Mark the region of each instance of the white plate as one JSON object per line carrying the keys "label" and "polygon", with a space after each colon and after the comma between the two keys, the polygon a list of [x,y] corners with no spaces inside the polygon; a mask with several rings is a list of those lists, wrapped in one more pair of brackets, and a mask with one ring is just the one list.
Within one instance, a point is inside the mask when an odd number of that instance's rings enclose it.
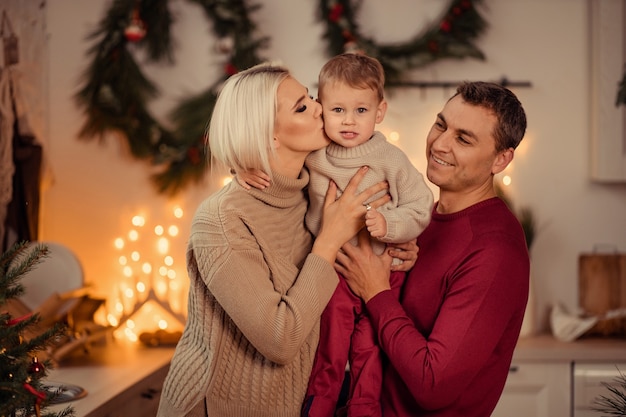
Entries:
{"label": "white plate", "polygon": [[87,395],[87,391],[81,387],[75,385],[52,381],[47,381],[42,384],[42,389],[50,396],[57,394],[54,398],[52,398],[49,404],[51,405],[64,403],[76,400],[84,397]]}

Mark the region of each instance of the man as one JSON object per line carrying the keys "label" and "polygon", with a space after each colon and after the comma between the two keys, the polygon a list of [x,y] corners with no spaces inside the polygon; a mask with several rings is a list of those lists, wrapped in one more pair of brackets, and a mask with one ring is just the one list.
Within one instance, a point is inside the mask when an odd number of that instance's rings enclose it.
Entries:
{"label": "man", "polygon": [[373,255],[365,233],[361,233],[358,246],[347,245],[337,259],[337,268],[345,277],[352,290],[364,300],[380,345],[386,357],[382,399],[383,416],[487,417],[493,411],[502,392],[521,326],[528,295],[529,275],[529,258],[522,228],[504,202],[496,196],[493,183],[495,175],[503,171],[513,159],[515,150],[525,134],[526,116],[520,102],[509,90],[493,83],[475,82],[461,85],[436,118],[427,138],[427,178],[441,189],[439,199],[434,208],[431,223],[418,238],[419,257],[408,275],[399,301],[389,290],[389,255]]}

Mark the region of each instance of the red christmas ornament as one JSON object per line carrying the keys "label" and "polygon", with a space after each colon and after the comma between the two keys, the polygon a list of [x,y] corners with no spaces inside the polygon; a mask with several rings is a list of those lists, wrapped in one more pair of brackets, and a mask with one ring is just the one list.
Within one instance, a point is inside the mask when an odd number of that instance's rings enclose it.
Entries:
{"label": "red christmas ornament", "polygon": [[230,76],[235,74],[239,72],[238,71],[236,67],[231,63],[230,62],[226,64],[224,69],[226,74]]}
{"label": "red christmas ornament", "polygon": [[439,49],[438,43],[436,41],[432,40],[428,42],[428,48],[431,53],[434,54],[438,53]]}
{"label": "red christmas ornament", "polygon": [[44,371],[44,367],[42,363],[39,362],[37,357],[33,357],[31,365],[29,369],[29,373],[33,375],[38,375]]}
{"label": "red christmas ornament", "polygon": [[135,42],[139,41],[145,37],[146,31],[145,25],[139,15],[139,11],[137,7],[133,12],[130,23],[129,24],[124,31],[125,38],[131,42]]}
{"label": "red christmas ornament", "polygon": [[192,165],[197,165],[201,163],[201,154],[199,149],[197,146],[193,146],[189,148],[187,152],[187,156]]}
{"label": "red christmas ornament", "polygon": [[337,23],[343,14],[343,5],[339,4],[336,4],[331,10],[328,17],[329,21],[334,22],[332,23]]}
{"label": "red christmas ornament", "polygon": [[440,25],[440,30],[444,32],[450,32],[452,26],[450,21],[448,20],[443,20]]}
{"label": "red christmas ornament", "polygon": [[356,42],[356,40],[353,34],[353,33],[346,29],[345,28],[342,32],[342,35],[345,40],[346,43],[351,42]]}

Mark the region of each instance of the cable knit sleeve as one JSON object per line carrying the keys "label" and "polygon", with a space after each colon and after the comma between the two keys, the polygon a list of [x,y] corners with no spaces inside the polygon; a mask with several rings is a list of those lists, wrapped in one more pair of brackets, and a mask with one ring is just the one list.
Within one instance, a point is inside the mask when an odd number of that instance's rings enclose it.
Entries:
{"label": "cable knit sleeve", "polygon": [[[263,205],[253,209],[233,210],[213,209],[197,215],[192,230],[187,263],[196,265],[198,274],[210,292],[246,338],[264,357],[279,364],[286,364],[293,360],[318,321],[339,280],[331,264],[314,254],[302,255],[302,251],[310,252],[311,237],[303,226],[302,214],[294,215],[294,219],[289,218],[291,212],[286,213],[279,226],[265,218],[257,222],[253,220],[263,217]],[[266,215],[276,215],[275,209]]]}

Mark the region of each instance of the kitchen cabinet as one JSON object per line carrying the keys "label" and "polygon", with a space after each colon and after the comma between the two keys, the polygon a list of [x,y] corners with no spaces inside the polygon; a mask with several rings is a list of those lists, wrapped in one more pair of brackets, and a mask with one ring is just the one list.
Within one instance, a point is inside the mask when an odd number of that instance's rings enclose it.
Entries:
{"label": "kitchen cabinet", "polygon": [[155,371],[106,402],[84,417],[154,417],[157,413],[161,390],[170,365],[168,364]]}
{"label": "kitchen cabinet", "polygon": [[[568,343],[559,341],[550,335],[521,337],[516,347],[504,391],[492,417],[597,417],[588,410],[588,403],[601,392],[601,382],[612,378],[617,368],[626,372],[626,339],[590,338]],[[77,385],[87,390],[87,395],[70,403],[56,405],[47,411],[59,411],[70,405],[74,408],[77,417],[138,417],[155,415],[162,386],[174,349],[170,348],[147,348],[139,345],[114,344],[92,349],[90,355],[78,355],[72,360],[66,360],[58,368],[51,371],[48,380]]]}
{"label": "kitchen cabinet", "polygon": [[606,338],[584,338],[569,343],[559,341],[549,334],[520,338],[516,347],[507,381],[499,402],[491,417],[600,417],[598,413],[590,410],[590,405],[597,396],[607,392],[601,382],[611,382],[619,369],[626,372],[626,340]]}
{"label": "kitchen cabinet", "polygon": [[571,367],[569,363],[534,363],[518,361],[512,363],[504,390],[499,402],[491,417],[570,417],[571,385]]}
{"label": "kitchen cabinet", "polygon": [[579,361],[575,363],[573,371],[573,381],[574,385],[573,392],[574,397],[573,402],[573,417],[599,417],[604,414],[593,410],[594,403],[601,395],[610,398],[615,397],[604,384],[617,385],[618,389],[622,389],[616,382],[617,378],[626,373],[626,363],[604,363]]}

